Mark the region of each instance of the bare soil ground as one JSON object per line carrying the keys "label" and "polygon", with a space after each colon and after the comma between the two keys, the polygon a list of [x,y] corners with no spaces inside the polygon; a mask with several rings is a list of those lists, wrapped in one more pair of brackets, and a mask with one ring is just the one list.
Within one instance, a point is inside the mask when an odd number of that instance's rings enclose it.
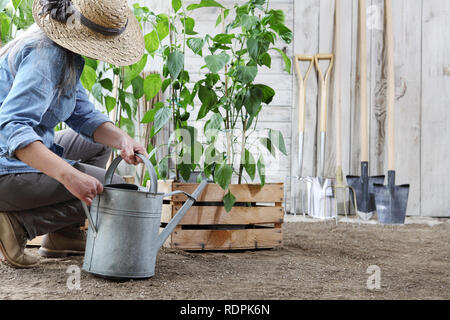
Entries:
{"label": "bare soil ground", "polygon": [[[0,263],[0,299],[122,299],[435,299],[450,299],[450,222],[432,226],[424,225],[410,225],[394,227],[340,223],[338,227],[329,222],[309,223],[284,223],[284,247],[280,249],[239,252],[214,252],[192,253],[169,249],[163,249],[159,252],[155,275],[152,279],[121,282],[113,282],[81,272],[81,290],[68,290],[66,269],[71,265],[82,266],[82,257],[73,257],[62,259],[42,259],[40,266],[34,269],[17,270]],[[367,280],[372,275],[367,273],[368,266],[377,265],[381,271],[381,289],[372,290],[367,289]],[[37,254],[37,249],[27,249],[33,252]]]}

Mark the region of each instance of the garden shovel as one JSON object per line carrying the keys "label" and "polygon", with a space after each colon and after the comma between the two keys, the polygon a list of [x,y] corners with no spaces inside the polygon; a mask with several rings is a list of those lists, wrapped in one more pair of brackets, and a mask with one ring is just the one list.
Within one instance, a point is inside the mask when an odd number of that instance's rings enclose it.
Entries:
{"label": "garden shovel", "polygon": [[[339,213],[338,203],[339,204],[338,198],[339,190],[344,196],[343,207],[346,218],[350,210],[347,206],[347,200],[345,196],[348,190],[352,191],[352,188],[344,183],[342,164],[342,141],[341,96],[341,32],[341,0],[336,0],[335,5],[335,58],[334,81],[335,118],[336,136],[336,181],[334,185],[334,193],[336,205],[336,218]],[[353,192],[348,193],[354,196],[350,199],[356,208],[357,208],[356,198]]]}
{"label": "garden shovel", "polygon": [[[315,65],[318,73],[320,86],[320,147],[319,170],[318,177],[311,178],[312,184],[309,202],[309,215],[315,218],[324,219],[336,218],[334,206],[335,202],[332,190],[332,179],[325,179],[325,157],[326,143],[328,96],[328,84],[334,62],[334,58],[333,54],[317,54],[315,57]],[[318,62],[325,60],[329,61],[329,65],[327,71],[323,73]]]}
{"label": "garden shovel", "polygon": [[379,184],[374,185],[375,199],[377,212],[379,223],[384,224],[404,224],[405,221],[410,185],[395,186],[395,87],[394,52],[394,45],[392,21],[392,9],[391,0],[385,0],[386,23],[387,71],[388,86],[387,89],[387,107],[388,129],[388,185],[384,186]]}
{"label": "garden shovel", "polygon": [[[298,172],[298,176],[292,177],[291,188],[291,212],[295,214],[297,213],[297,202],[299,201],[300,212],[305,215],[306,211],[305,198],[309,200],[309,197],[304,197],[304,188],[301,187],[302,183],[306,183],[307,189],[307,193],[310,187],[308,178],[304,178],[302,174],[303,170],[304,133],[305,131],[306,105],[306,87],[309,76],[314,64],[314,55],[296,55],[294,59],[294,63],[297,75],[299,92],[298,117]],[[309,66],[304,76],[301,71],[300,65],[299,61],[305,62],[309,62]]]}
{"label": "garden shovel", "polygon": [[350,192],[351,198],[356,192],[356,199],[357,205],[355,209],[359,217],[366,221],[371,219],[376,210],[373,187],[375,183],[380,184],[384,183],[385,176],[377,176],[369,177],[369,150],[368,146],[369,142],[368,127],[367,83],[367,68],[366,59],[367,55],[366,34],[366,0],[359,0],[359,52],[360,74],[360,131],[361,155],[361,176],[347,176],[347,182],[354,192]]}

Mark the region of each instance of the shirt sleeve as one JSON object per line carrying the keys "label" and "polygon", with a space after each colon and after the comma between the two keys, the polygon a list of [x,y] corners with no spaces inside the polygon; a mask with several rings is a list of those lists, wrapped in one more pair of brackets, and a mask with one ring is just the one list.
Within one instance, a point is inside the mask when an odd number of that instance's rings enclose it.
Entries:
{"label": "shirt sleeve", "polygon": [[61,53],[53,47],[43,47],[38,49],[34,48],[20,52],[20,58],[16,58],[16,74],[12,86],[7,95],[0,108],[0,140],[6,148],[2,148],[0,157],[14,158],[16,150],[23,148],[35,141],[42,141],[42,138],[35,132],[34,128],[40,123],[43,116],[49,107],[55,94],[55,84],[61,72],[61,67],[54,63],[54,61],[61,61],[62,56],[56,56]]}
{"label": "shirt sleeve", "polygon": [[112,122],[107,116],[103,114],[98,110],[96,110],[93,104],[89,100],[86,91],[82,85],[80,81],[77,83],[76,94],[76,104],[75,109],[71,116],[64,122],[76,132],[80,134],[89,141],[94,142],[93,135],[97,128],[101,125],[106,122]]}

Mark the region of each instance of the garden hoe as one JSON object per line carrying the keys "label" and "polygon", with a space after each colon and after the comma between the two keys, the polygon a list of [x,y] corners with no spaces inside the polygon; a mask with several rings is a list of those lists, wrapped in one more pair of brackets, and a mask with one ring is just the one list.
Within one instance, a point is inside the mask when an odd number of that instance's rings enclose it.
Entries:
{"label": "garden hoe", "polygon": [[334,89],[335,111],[336,139],[336,180],[334,186],[334,190],[336,213],[336,218],[339,213],[338,203],[339,205],[338,196],[340,190],[344,196],[343,203],[345,217],[351,212],[347,206],[347,202],[346,195],[348,190],[352,191],[349,194],[354,196],[349,200],[352,201],[356,209],[357,208],[356,197],[350,186],[344,184],[342,164],[342,143],[341,139],[342,137],[341,123],[341,71],[340,67],[341,57],[340,43],[341,39],[340,29],[341,17],[341,8],[340,4],[341,0],[336,0],[335,13],[335,70]]}
{"label": "garden hoe", "polygon": [[347,176],[347,181],[354,191],[349,192],[351,197],[356,193],[357,206],[355,206],[355,210],[360,218],[366,221],[371,219],[376,210],[373,187],[375,183],[380,184],[384,183],[385,176],[377,176],[369,177],[369,150],[368,146],[369,142],[368,127],[367,83],[367,71],[366,58],[367,54],[366,39],[366,0],[359,0],[359,49],[360,77],[360,137],[361,148],[360,152],[361,162],[361,176]]}
{"label": "garden hoe", "polygon": [[388,81],[387,96],[388,132],[388,186],[377,184],[374,187],[376,206],[379,223],[384,224],[404,224],[405,222],[408,199],[410,186],[406,185],[396,186],[395,183],[395,87],[394,54],[394,46],[392,20],[392,11],[391,0],[385,0],[386,21],[387,59],[387,77]]}
{"label": "garden hoe", "polygon": [[[333,54],[317,54],[315,57],[315,65],[318,72],[320,85],[320,148],[319,169],[319,173],[318,177],[312,178],[312,184],[309,202],[311,207],[308,213],[314,218],[325,219],[337,218],[334,211],[335,200],[332,190],[332,179],[325,179],[325,157],[326,143],[327,121],[328,86],[330,76],[334,62],[334,58]],[[324,75],[318,63],[323,60],[329,61],[329,66],[326,73]]]}
{"label": "garden hoe", "polygon": [[[299,205],[300,211],[304,216],[307,211],[305,203],[305,198],[309,200],[309,196],[304,197],[304,186],[302,189],[302,186],[306,185],[307,194],[309,193],[311,185],[310,183],[311,179],[302,177],[303,167],[304,135],[305,129],[306,107],[306,89],[307,81],[314,64],[314,55],[295,55],[295,67],[298,79],[299,93],[299,105],[298,114],[299,118],[298,123],[298,140],[299,138],[298,146],[299,150],[298,157],[298,176],[292,177],[291,188],[291,212],[295,214],[297,213],[297,201],[299,201]],[[299,61],[305,62],[309,62],[309,66],[304,77],[301,71]]]}

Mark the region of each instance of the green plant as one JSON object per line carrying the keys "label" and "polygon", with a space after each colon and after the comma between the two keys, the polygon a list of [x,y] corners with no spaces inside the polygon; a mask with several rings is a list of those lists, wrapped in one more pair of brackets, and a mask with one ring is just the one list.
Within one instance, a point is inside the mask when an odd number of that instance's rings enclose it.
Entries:
{"label": "green plant", "polygon": [[[265,163],[261,148],[267,149],[274,157],[276,149],[286,155],[286,149],[283,137],[279,131],[266,129],[266,136],[259,137],[257,146],[251,140],[251,136],[256,132],[259,115],[263,105],[270,105],[275,95],[275,91],[265,84],[255,83],[259,70],[264,67],[271,68],[272,52],[281,54],[285,63],[285,71],[291,73],[291,62],[283,50],[275,46],[277,40],[281,39],[288,44],[292,41],[292,32],[285,24],[285,16],[283,11],[269,9],[269,0],[251,0],[242,5],[234,5],[235,18],[226,25],[225,20],[231,11],[215,1],[203,0],[198,4],[189,5],[186,10],[195,10],[205,7],[219,7],[221,12],[217,19],[216,26],[222,25],[222,32],[217,34],[188,38],[187,44],[193,52],[201,56],[204,48],[210,52],[204,58],[206,71],[205,77],[195,84],[194,88],[202,104],[198,113],[197,121],[211,115],[204,127],[204,133],[207,138],[202,167],[206,177],[211,177],[227,192],[224,199],[225,207],[229,211],[235,202],[235,198],[228,189],[234,175],[238,177],[238,183],[242,183],[245,172],[252,182],[259,174],[261,184],[265,184]],[[226,136],[226,150],[217,149],[217,135],[218,131],[224,131]]]}
{"label": "green plant", "polygon": [[34,23],[34,19],[32,15],[32,8],[33,0],[0,0],[0,37],[1,41],[0,45],[5,44],[14,38],[17,32],[27,28]]}

